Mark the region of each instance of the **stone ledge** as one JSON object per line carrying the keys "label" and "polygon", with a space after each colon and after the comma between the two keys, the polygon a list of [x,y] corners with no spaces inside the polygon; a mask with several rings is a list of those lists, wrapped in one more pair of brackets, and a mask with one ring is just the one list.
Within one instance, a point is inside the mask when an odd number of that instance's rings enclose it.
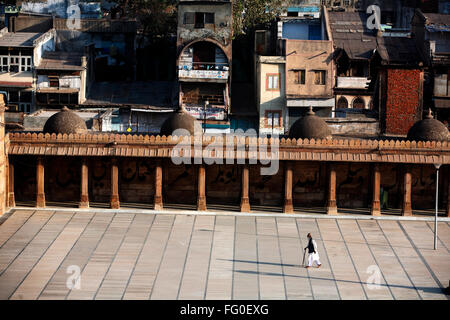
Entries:
{"label": "stone ledge", "polygon": [[[365,220],[380,220],[403,221],[419,221],[434,222],[434,217],[420,217],[390,216],[384,215],[378,216],[351,214],[342,215],[338,213],[338,215],[316,214],[288,213],[290,214],[277,213],[257,212],[253,211],[250,213],[244,213],[228,211],[206,211],[172,210],[168,209],[164,210],[136,209],[132,209],[128,208],[124,209],[109,209],[91,208],[87,209],[51,207],[43,208],[16,207],[9,210],[6,214],[7,214],[22,210],[72,212],[115,213],[127,213],[150,214],[181,215],[219,216],[235,216],[258,217],[275,217],[298,218],[321,219]],[[438,217],[438,222],[450,222],[450,217]]]}

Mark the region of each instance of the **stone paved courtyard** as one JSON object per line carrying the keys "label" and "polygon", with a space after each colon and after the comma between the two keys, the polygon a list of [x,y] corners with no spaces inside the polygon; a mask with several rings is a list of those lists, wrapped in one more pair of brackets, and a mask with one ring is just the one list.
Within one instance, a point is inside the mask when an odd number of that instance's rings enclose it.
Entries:
{"label": "stone paved courtyard", "polygon": [[[447,299],[440,289],[449,285],[450,275],[450,231],[448,222],[439,222],[438,251],[433,251],[433,222],[417,221],[331,219],[264,216],[144,214],[78,211],[50,211],[16,210],[0,226],[0,299],[412,299]],[[318,244],[322,267],[306,269],[301,267],[307,232],[312,232]],[[81,272],[80,288],[67,286],[67,282],[76,268]],[[380,285],[372,288],[373,278],[379,275]]]}

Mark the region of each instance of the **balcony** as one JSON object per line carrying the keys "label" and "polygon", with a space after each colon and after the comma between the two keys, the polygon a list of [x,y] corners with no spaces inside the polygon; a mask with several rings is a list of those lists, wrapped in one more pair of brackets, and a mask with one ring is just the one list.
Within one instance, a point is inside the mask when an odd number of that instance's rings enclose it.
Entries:
{"label": "balcony", "polygon": [[368,89],[371,81],[369,78],[365,77],[337,77],[337,81],[336,86],[337,89]]}
{"label": "balcony", "polygon": [[214,80],[227,81],[229,76],[229,69],[228,64],[224,63],[195,62],[192,63],[179,66],[179,79],[185,81],[202,79],[209,80]]}

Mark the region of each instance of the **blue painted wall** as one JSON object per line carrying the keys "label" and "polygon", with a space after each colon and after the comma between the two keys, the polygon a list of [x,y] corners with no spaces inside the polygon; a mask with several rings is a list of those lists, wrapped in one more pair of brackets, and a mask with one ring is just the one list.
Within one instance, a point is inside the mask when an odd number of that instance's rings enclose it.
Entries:
{"label": "blue painted wall", "polygon": [[320,24],[312,23],[308,21],[303,21],[299,22],[284,22],[283,25],[282,37],[285,39],[302,40],[321,40],[321,28]]}

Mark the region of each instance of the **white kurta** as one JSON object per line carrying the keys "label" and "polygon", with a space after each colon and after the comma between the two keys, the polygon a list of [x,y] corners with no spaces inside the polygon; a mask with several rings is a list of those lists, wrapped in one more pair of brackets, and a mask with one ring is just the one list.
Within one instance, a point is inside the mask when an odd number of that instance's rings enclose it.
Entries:
{"label": "white kurta", "polygon": [[313,245],[316,253],[309,253],[308,260],[308,266],[311,267],[315,261],[318,264],[316,265],[321,265],[320,258],[318,252],[317,245],[315,241],[316,240],[312,240]]}

